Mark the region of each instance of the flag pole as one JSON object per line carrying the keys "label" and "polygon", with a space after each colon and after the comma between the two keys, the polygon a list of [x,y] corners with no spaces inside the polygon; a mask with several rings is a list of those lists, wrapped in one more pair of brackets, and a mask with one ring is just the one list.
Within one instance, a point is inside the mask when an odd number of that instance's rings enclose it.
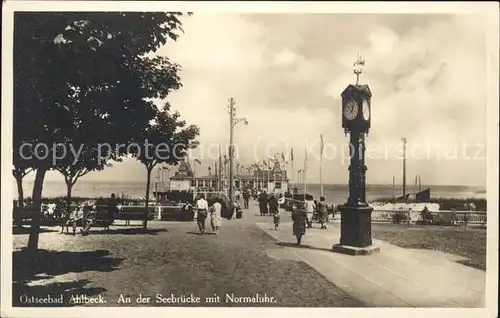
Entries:
{"label": "flag pole", "polygon": [[269,189],[270,175],[270,169],[269,164],[268,162],[267,169],[267,180],[266,189],[266,193],[269,193]]}
{"label": "flag pole", "polygon": [[395,203],[395,176],[393,176],[393,190],[392,188],[393,192],[393,203]]}
{"label": "flag pole", "polygon": [[307,147],[305,147],[305,158],[304,163],[303,180],[304,198],[305,201],[305,196],[307,193],[307,186],[306,182],[307,170]]}
{"label": "flag pole", "polygon": [[221,148],[219,144],[219,168],[218,173],[219,177],[218,184],[218,190],[219,192],[222,191],[222,159]]}
{"label": "flag pole", "polygon": [[320,160],[320,196],[322,197],[324,196],[323,179],[323,158],[321,155]]}
{"label": "flag pole", "polygon": [[321,135],[321,148],[320,165],[320,196],[323,197],[324,195],[323,178],[323,151],[324,147],[322,133]]}

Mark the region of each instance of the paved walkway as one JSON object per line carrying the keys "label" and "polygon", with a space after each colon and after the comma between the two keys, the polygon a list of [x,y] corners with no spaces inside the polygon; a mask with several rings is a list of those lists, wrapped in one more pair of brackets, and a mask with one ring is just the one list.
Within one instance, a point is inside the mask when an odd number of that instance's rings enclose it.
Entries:
{"label": "paved walkway", "polygon": [[[340,238],[340,225],[336,223],[331,224],[327,230],[321,230],[316,223],[316,229],[308,230],[303,239],[303,246],[299,247],[294,244],[296,240],[292,233],[292,223],[288,221],[281,224],[279,231],[274,231],[268,223],[256,223],[262,230],[278,241],[278,245],[284,246],[287,252],[280,256],[285,258],[293,256],[308,264],[337,286],[352,296],[362,301],[369,306],[382,307],[457,307],[476,308],[485,306],[484,301],[486,272],[456,263],[461,257],[436,251],[409,249],[401,248],[379,240],[374,240],[374,245],[380,247],[380,253],[373,254],[368,256],[352,256],[331,252],[332,245],[338,243]],[[287,221],[286,216],[281,219]]]}
{"label": "paved walkway", "polygon": [[[46,228],[40,235],[39,247],[45,250],[40,253],[36,262],[18,249],[27,245],[28,234],[15,235],[13,244],[14,252],[13,292],[15,305],[32,306],[21,302],[21,295],[40,297],[63,295],[64,306],[78,306],[70,301],[72,296],[83,295],[90,297],[101,296],[106,303],[85,304],[89,306],[118,306],[122,296],[131,301],[119,306],[163,306],[282,307],[361,307],[365,305],[334,285],[318,272],[296,258],[284,259],[281,254],[286,254],[285,248],[280,246],[256,226],[256,222],[270,222],[272,218],[257,216],[245,210],[243,219],[223,220],[219,237],[211,234],[211,228],[207,220],[207,233],[200,236],[195,222],[148,221],[148,234],[140,233],[141,222],[135,220],[130,227],[112,226],[110,232],[104,232],[102,228],[93,228],[88,236],[59,234],[57,229]],[[188,297],[192,294],[200,299],[196,302],[186,303],[181,300],[174,303],[162,300],[169,297]],[[150,302],[136,301],[140,295],[144,299],[151,296]],[[246,298],[254,299],[249,302]]]}

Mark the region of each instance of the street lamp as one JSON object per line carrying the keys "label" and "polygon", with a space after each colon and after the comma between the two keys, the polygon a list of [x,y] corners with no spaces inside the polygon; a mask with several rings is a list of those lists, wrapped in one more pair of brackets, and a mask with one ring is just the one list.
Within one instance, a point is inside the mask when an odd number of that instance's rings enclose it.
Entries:
{"label": "street lamp", "polygon": [[232,214],[233,210],[233,162],[234,150],[234,128],[237,124],[242,122],[246,125],[248,125],[248,121],[246,117],[239,118],[235,118],[236,113],[235,102],[232,96],[229,100],[229,104],[230,126],[230,133],[229,156],[229,165],[230,163],[229,172],[229,202],[229,208]]}
{"label": "street lamp", "polygon": [[[162,178],[168,185],[167,189],[169,190],[170,186],[169,188],[169,168],[164,166],[163,168],[162,166],[162,169],[164,173],[161,175],[163,175]],[[162,189],[163,193],[165,191],[165,187],[163,183],[162,184]],[[166,177],[164,176],[165,174],[166,171]]]}

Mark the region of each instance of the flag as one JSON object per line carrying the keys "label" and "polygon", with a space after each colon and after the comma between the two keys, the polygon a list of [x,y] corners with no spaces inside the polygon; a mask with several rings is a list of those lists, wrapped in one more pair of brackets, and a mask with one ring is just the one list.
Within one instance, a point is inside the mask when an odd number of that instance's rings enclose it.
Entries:
{"label": "flag", "polygon": [[285,159],[284,153],[282,152],[281,156],[282,154],[282,158],[283,162],[287,161]]}
{"label": "flag", "polygon": [[324,143],[322,134],[320,135],[321,141],[321,155],[323,155],[324,151]]}
{"label": "flag", "polygon": [[201,161],[198,159],[194,159],[195,162],[199,164],[201,164]]}
{"label": "flag", "polygon": [[416,193],[416,201],[420,203],[421,202],[430,202],[430,196],[431,196],[430,192],[430,188],[425,189],[425,190],[418,193]]}
{"label": "flag", "polygon": [[406,195],[398,197],[397,199],[396,197],[396,202],[401,203],[406,202],[409,198],[410,194],[406,194]]}
{"label": "flag", "polygon": [[290,154],[290,160],[293,161],[293,149],[292,147]]}

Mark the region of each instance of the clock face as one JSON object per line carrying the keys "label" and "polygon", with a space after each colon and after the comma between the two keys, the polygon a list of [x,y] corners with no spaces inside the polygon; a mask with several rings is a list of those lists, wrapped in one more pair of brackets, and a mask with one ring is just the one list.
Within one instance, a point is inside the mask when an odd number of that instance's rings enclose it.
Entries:
{"label": "clock face", "polygon": [[370,116],[370,106],[367,100],[365,100],[367,99],[363,100],[363,110],[362,108],[363,113],[363,117],[365,120],[369,120]]}
{"label": "clock face", "polygon": [[352,120],[357,117],[359,109],[358,105],[355,100],[351,99],[348,99],[344,108],[344,117],[348,120]]}

